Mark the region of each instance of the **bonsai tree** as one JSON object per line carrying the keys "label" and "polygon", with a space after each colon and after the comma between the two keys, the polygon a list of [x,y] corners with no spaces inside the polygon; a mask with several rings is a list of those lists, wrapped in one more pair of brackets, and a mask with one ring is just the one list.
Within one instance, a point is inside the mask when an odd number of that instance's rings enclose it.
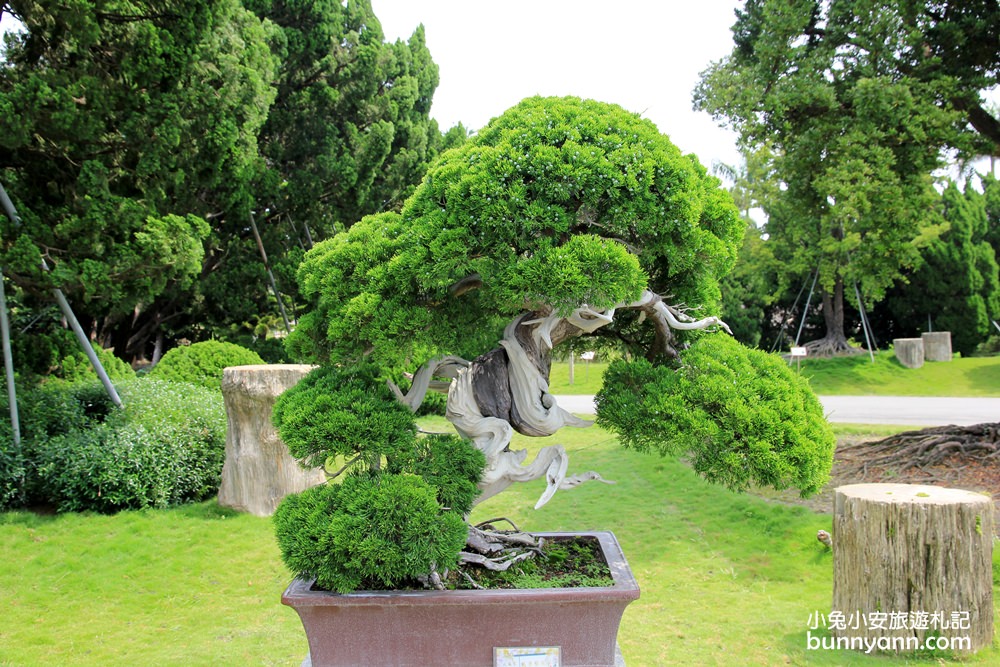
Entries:
{"label": "bonsai tree", "polygon": [[[780,359],[739,346],[718,317],[720,278],[732,267],[745,228],[728,194],[693,156],[685,156],[652,123],[611,104],[568,98],[529,98],[494,120],[467,143],[442,155],[400,211],[367,216],[347,231],[315,246],[298,269],[299,287],[312,306],[287,341],[292,354],[324,366],[279,400],[274,418],[293,455],[327,463],[338,457],[359,479],[291,498],[278,511],[280,545],[291,569],[315,576],[322,567],[361,560],[353,541],[373,539],[371,526],[403,525],[398,535],[380,534],[379,555],[387,544],[419,544],[427,552],[410,560],[425,573],[461,561],[504,567],[513,559],[495,556],[499,535],[470,529],[464,552],[456,528],[451,553],[404,533],[410,526],[376,519],[373,497],[390,491],[387,475],[414,475],[437,491],[437,504],[408,508],[451,524],[475,502],[505,490],[511,484],[545,477],[546,488],[536,508],[558,491],[601,477],[597,472],[569,474],[567,451],[555,444],[531,459],[509,447],[514,430],[531,437],[589,424],[560,408],[547,388],[552,348],[579,336],[605,336],[621,348],[622,360],[611,365],[597,400],[597,421],[619,435],[623,446],[691,457],[695,469],[711,480],[742,490],[752,484],[817,491],[829,476],[834,441],[816,398]],[[422,444],[411,419],[430,387],[448,386],[447,416],[462,439],[446,439],[447,456]],[[468,503],[445,499],[442,489],[477,483]],[[354,494],[368,494],[361,517]],[[425,487],[411,479],[405,494]],[[381,568],[360,576],[366,581],[384,572]],[[457,452],[481,452],[478,462]]]}

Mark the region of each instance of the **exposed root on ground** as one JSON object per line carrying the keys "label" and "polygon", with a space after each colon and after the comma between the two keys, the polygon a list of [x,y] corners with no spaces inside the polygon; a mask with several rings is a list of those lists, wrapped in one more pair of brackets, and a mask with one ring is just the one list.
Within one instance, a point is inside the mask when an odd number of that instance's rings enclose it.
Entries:
{"label": "exposed root on ground", "polygon": [[851,346],[845,339],[839,338],[824,338],[818,340],[810,341],[804,345],[808,352],[809,357],[820,357],[822,358],[840,356],[848,356],[862,354],[866,352],[863,348]]}
{"label": "exposed root on ground", "polygon": [[969,426],[950,425],[900,433],[876,442],[863,442],[842,445],[838,453],[845,467],[845,474],[867,478],[870,470],[889,471],[895,473],[918,471],[924,473],[928,482],[952,482],[957,479],[964,468],[970,465],[997,465],[1000,461],[1000,423],[986,423]]}

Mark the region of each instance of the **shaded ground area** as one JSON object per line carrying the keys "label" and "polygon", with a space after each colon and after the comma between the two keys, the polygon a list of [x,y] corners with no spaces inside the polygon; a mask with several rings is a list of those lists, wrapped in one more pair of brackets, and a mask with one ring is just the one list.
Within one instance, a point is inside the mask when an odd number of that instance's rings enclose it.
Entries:
{"label": "shaded ground area", "polygon": [[[991,495],[998,510],[997,525],[1000,533],[1000,457],[989,451],[997,446],[998,424],[992,424],[980,431],[981,435],[969,438],[967,433],[958,433],[956,438],[940,437],[930,429],[899,434],[907,437],[893,436],[897,442],[880,445],[887,438],[872,436],[845,436],[838,439],[831,479],[820,493],[803,500],[795,490],[780,492],[764,490],[754,491],[759,496],[786,503],[806,506],[818,512],[832,513],[833,491],[836,487],[849,484],[886,482],[933,485],[964,489]],[[928,450],[936,453],[925,460],[915,460],[913,456],[892,456],[894,452],[915,453],[914,443],[929,438],[936,440],[936,445]]]}

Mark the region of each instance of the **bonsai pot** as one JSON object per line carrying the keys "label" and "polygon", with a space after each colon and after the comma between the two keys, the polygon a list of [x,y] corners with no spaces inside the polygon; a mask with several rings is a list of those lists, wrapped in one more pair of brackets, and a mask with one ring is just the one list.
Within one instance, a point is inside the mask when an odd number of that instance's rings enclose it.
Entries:
{"label": "bonsai pot", "polygon": [[531,648],[547,649],[554,666],[615,666],[617,632],[625,607],[639,596],[639,588],[612,532],[588,532],[584,533],[536,533],[540,537],[554,540],[587,537],[598,540],[615,584],[605,587],[470,590],[360,591],[344,595],[313,589],[311,580],[295,579],[282,596],[282,602],[297,610],[306,632],[312,667],[375,666],[493,667],[496,655],[515,654]]}

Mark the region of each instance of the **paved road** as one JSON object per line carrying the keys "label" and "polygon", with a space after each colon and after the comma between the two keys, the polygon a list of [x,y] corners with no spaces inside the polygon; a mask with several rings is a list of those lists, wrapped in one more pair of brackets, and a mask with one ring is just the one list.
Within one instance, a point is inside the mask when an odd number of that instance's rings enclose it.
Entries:
{"label": "paved road", "polygon": [[[1000,398],[958,398],[867,396],[821,396],[820,400],[830,422],[927,426],[951,424],[966,425],[1000,421]],[[582,414],[594,414],[593,396],[557,396],[559,405],[571,412]]]}

